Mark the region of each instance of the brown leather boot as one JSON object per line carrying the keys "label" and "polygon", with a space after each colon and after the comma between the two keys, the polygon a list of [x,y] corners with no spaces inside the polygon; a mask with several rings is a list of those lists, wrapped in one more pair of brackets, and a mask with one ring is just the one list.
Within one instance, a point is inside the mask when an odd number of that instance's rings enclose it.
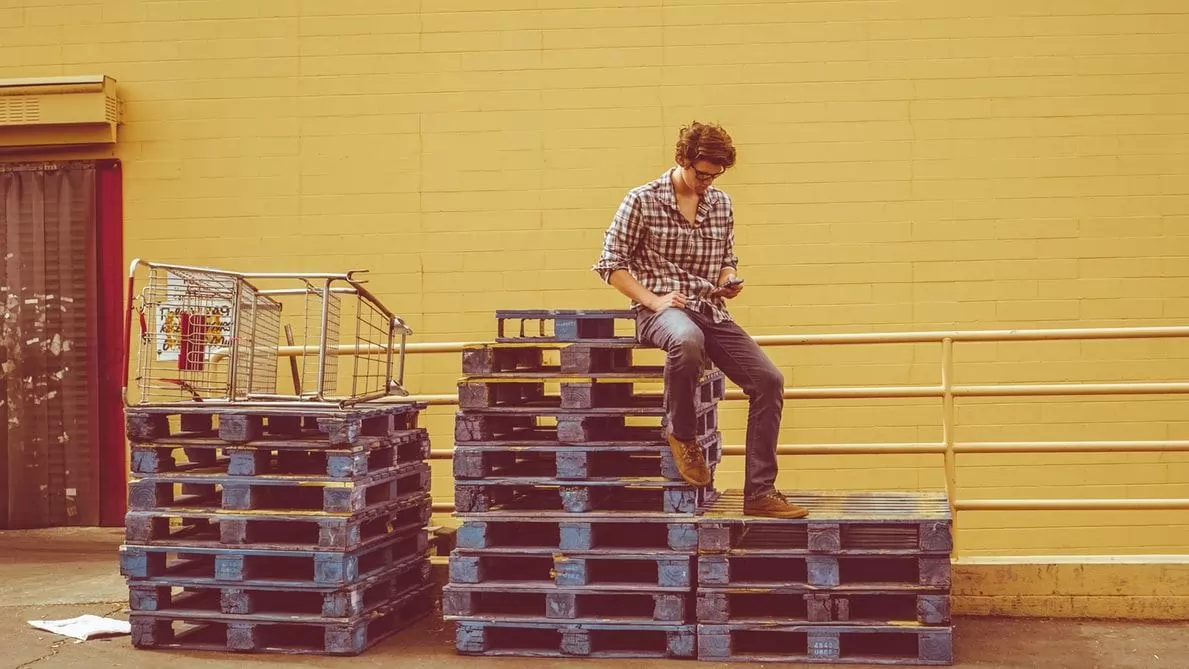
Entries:
{"label": "brown leather boot", "polygon": [[701,446],[695,441],[681,441],[668,432],[666,434],[678,472],[685,481],[695,486],[703,487],[711,484],[711,474],[706,462]]}
{"label": "brown leather boot", "polygon": [[744,515],[788,519],[795,519],[805,517],[809,513],[807,509],[791,503],[778,491],[774,490],[756,499],[744,500]]}

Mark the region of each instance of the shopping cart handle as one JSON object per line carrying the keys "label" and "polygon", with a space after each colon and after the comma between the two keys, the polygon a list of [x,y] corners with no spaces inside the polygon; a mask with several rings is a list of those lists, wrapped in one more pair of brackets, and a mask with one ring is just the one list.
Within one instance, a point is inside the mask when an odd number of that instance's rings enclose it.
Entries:
{"label": "shopping cart handle", "polygon": [[392,324],[395,329],[400,331],[407,335],[412,335],[413,331],[400,317],[394,316],[392,319]]}

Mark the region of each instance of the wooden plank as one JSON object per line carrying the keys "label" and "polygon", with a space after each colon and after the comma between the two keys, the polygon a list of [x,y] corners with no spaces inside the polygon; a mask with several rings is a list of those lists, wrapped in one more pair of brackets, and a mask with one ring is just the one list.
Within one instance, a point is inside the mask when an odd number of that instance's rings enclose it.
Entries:
{"label": "wooden plank", "polygon": [[697,598],[697,619],[699,623],[803,624],[837,622],[858,625],[902,625],[915,624],[928,625],[947,624],[950,620],[950,605],[948,591],[920,592],[909,591],[911,587],[843,586],[823,590],[802,584],[745,587],[741,585],[721,588],[699,584]]}
{"label": "wooden plank", "polygon": [[627,625],[584,623],[580,625],[561,622],[539,623],[513,622],[459,622],[456,631],[456,647],[459,654],[493,656],[626,658],[657,658],[692,659],[695,654],[695,627],[691,625],[676,625],[640,622]]}
{"label": "wooden plank", "polygon": [[176,593],[174,583],[131,581],[129,601],[131,612],[152,612],[195,619],[225,619],[222,614],[234,615],[237,621],[259,620],[266,622],[276,621],[279,615],[287,622],[324,622],[334,619],[350,620],[359,618],[405,595],[421,589],[430,582],[431,565],[424,555],[400,564],[391,565],[370,577],[336,587],[310,587],[295,589],[275,586],[217,583],[198,585],[188,583],[183,591]]}
{"label": "wooden plank", "polygon": [[[583,444],[560,446],[555,445],[481,446],[466,444],[455,446],[452,462],[455,479],[480,479],[494,477],[509,479],[548,477],[578,481],[607,477],[646,478],[676,481],[681,480],[668,443],[618,445]],[[698,439],[708,464],[717,465],[721,460],[721,433],[715,432]]]}
{"label": "wooden plank", "polygon": [[858,556],[820,555],[799,556],[744,554],[700,554],[698,564],[699,584],[710,586],[733,586],[760,589],[784,588],[793,589],[801,587],[872,586],[906,585],[924,588],[950,588],[952,581],[951,563],[948,556],[926,555],[862,555]]}
{"label": "wooden plank", "polygon": [[[129,509],[136,511],[165,510],[173,508],[195,509],[200,508],[236,510],[322,511],[330,514],[360,512],[428,491],[430,484],[430,468],[425,462],[412,462],[349,479],[331,479],[323,476],[285,475],[236,476],[225,473],[221,467],[155,474],[137,475],[129,482]],[[175,485],[182,485],[183,497],[175,496]]]}
{"label": "wooden plank", "polygon": [[[204,421],[209,424],[210,418],[197,418],[203,416],[217,418],[218,437],[227,443],[242,444],[262,440],[266,434],[292,435],[309,433],[313,429],[331,446],[351,445],[366,437],[388,436],[398,432],[417,428],[418,414],[428,406],[421,403],[386,403],[382,404],[357,404],[345,409],[312,408],[299,410],[285,410],[247,405],[238,405],[233,408],[216,405],[198,410],[179,411],[175,408],[140,405],[126,409],[128,439],[136,444],[160,441],[170,438],[168,418],[177,415],[195,422]],[[206,430],[192,429],[185,436],[211,437]]]}
{"label": "wooden plank", "polygon": [[666,514],[615,514],[604,512],[595,512],[581,517],[552,518],[538,514],[502,514],[464,520],[458,529],[457,546],[461,549],[520,552],[526,549],[559,550],[569,554],[597,551],[633,552],[654,549],[690,553],[696,549],[697,537],[694,517],[678,519]]}
{"label": "wooden plank", "polygon": [[359,547],[351,551],[319,550],[290,550],[262,547],[230,547],[123,545],[120,551],[120,572],[132,582],[181,586],[204,586],[233,583],[246,586],[273,587],[295,590],[344,585],[379,575],[391,567],[422,559],[429,549],[428,534],[423,527],[400,530],[394,535],[365,542]]}
{"label": "wooden plank", "polygon": [[431,503],[428,495],[422,494],[354,514],[328,514],[321,512],[285,511],[229,511],[206,509],[173,509],[166,511],[131,511],[126,516],[126,541],[130,544],[194,547],[242,546],[352,550],[372,540],[397,534],[402,530],[424,526],[430,515]]}
{"label": "wooden plank", "polygon": [[[333,655],[357,655],[427,615],[432,609],[432,586],[428,585],[356,619],[345,622],[338,620],[318,622],[292,621],[282,618],[274,621],[247,620],[224,614],[214,619],[186,614],[178,615],[150,612],[132,612],[129,617],[132,628],[132,645],[137,648],[229,651],[263,653]],[[183,633],[176,633],[179,623],[192,623],[197,625]]]}
{"label": "wooden plank", "polygon": [[550,583],[451,584],[443,588],[442,610],[444,619],[458,621],[506,622],[510,621],[541,622],[557,619],[588,622],[613,622],[652,621],[672,623],[693,622],[687,619],[691,594],[684,588],[670,592],[651,589],[610,586],[594,589],[563,588]]}
{"label": "wooden plank", "polygon": [[597,589],[636,586],[652,589],[674,589],[688,592],[693,583],[691,557],[686,554],[674,554],[660,551],[647,554],[610,555],[574,555],[551,552],[490,553],[456,550],[450,555],[449,568],[450,582],[462,584],[506,584],[514,582],[531,582],[552,583],[561,587],[579,588],[584,587]]}
{"label": "wooden plank", "polygon": [[842,664],[947,665],[953,662],[952,628],[947,626],[930,627],[807,625],[737,623],[722,625],[698,625],[698,659],[709,661],[757,662],[761,663],[806,662]]}
{"label": "wooden plank", "polygon": [[712,488],[698,488],[682,482],[632,481],[620,478],[576,482],[544,478],[527,482],[523,479],[507,480],[490,478],[479,480],[457,480],[455,484],[455,510],[457,515],[501,511],[537,511],[575,513],[585,513],[597,510],[634,511],[693,514],[713,493]]}

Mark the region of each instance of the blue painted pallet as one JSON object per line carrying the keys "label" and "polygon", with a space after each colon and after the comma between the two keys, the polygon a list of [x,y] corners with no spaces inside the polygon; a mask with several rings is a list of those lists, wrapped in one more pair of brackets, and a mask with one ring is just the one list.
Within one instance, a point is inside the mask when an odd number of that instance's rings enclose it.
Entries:
{"label": "blue painted pallet", "polygon": [[[383,573],[389,566],[424,556],[429,550],[428,534],[421,519],[411,526],[396,526],[392,536],[381,536],[352,551],[316,550],[292,550],[249,547],[222,548],[122,545],[120,551],[120,573],[131,580],[180,586],[199,586],[232,584],[275,587],[296,590],[349,584]],[[424,513],[428,518],[428,499]]]}
{"label": "blue painted pallet", "polygon": [[[241,444],[260,440],[267,434],[295,437],[300,436],[332,446],[351,445],[362,436],[384,436],[417,427],[418,414],[428,406],[422,403],[359,404],[343,409],[314,407],[293,409],[282,409],[250,404],[232,405],[210,403],[181,409],[167,406],[158,407],[150,405],[129,407],[125,410],[127,437],[132,443],[139,444],[196,437],[208,438],[216,436],[223,442]],[[173,433],[169,418],[176,416],[180,424],[181,433]]]}
{"label": "blue painted pallet", "polygon": [[[653,443],[544,445],[526,444],[511,446],[478,446],[467,444],[456,446],[452,457],[455,479],[480,479],[494,477],[508,479],[524,477],[552,477],[565,480],[583,480],[608,477],[653,478],[674,481],[680,480],[670,446],[662,441]],[[717,465],[721,460],[721,434],[717,431],[698,439],[709,465]]]}
{"label": "blue painted pallet", "polygon": [[718,498],[703,508],[699,522],[699,551],[706,553],[722,553],[766,555],[846,554],[895,555],[929,554],[948,555],[952,550],[952,515],[944,492],[802,491],[788,495],[789,500],[808,509],[808,517],[791,520],[754,517],[743,515],[743,497],[740,490],[727,490]]}
{"label": "blue painted pallet", "polygon": [[[548,378],[506,375],[502,376],[482,376],[463,378],[458,384],[459,407],[464,410],[528,412],[534,409],[610,410],[617,409],[638,409],[663,406],[663,394],[659,386],[664,379],[659,375],[625,376],[568,376]],[[699,406],[711,405],[725,398],[726,379],[721,371],[711,370],[703,375],[696,388],[695,403]],[[554,386],[558,387],[557,393],[551,392]]]}
{"label": "blue painted pallet", "polygon": [[656,658],[691,659],[695,657],[696,626],[643,622],[624,624],[580,624],[558,621],[545,623],[507,622],[459,622],[456,628],[456,650],[464,655],[543,657],[581,657],[622,659],[631,658]]}
{"label": "blue painted pallet", "polygon": [[948,589],[936,588],[930,591],[918,586],[847,586],[825,589],[793,585],[709,587],[699,584],[697,592],[697,620],[701,623],[785,623],[789,624],[835,622],[860,625],[944,624],[950,622],[950,598]]}
{"label": "blue painted pallet", "polygon": [[[455,441],[459,444],[470,444],[474,442],[525,442],[530,440],[576,443],[636,440],[643,434],[658,435],[666,420],[665,413],[659,404],[642,408],[588,409],[575,410],[542,408],[518,409],[507,408],[459,411],[455,417]],[[695,412],[695,435],[705,435],[718,429],[717,405],[701,405]],[[635,420],[641,418],[657,420],[657,426],[641,426],[629,424],[629,419]]]}
{"label": "blue painted pallet", "polygon": [[550,583],[512,582],[488,584],[448,584],[443,589],[442,611],[445,619],[490,622],[522,621],[527,622],[543,622],[559,619],[589,622],[611,622],[652,621],[674,623],[692,623],[695,618],[690,588],[662,588],[652,585],[622,585],[597,588],[565,588]]}
{"label": "blue painted pallet", "polygon": [[735,661],[759,663],[803,662],[845,664],[849,666],[863,664],[948,665],[953,663],[952,628],[947,626],[930,627],[907,625],[859,626],[835,625],[797,625],[777,623],[768,624],[740,623],[721,625],[698,624],[698,659],[709,661]]}
{"label": "blue painted pallet", "polygon": [[374,575],[346,585],[309,587],[294,589],[279,585],[246,585],[242,583],[218,583],[199,586],[133,580],[129,582],[130,610],[134,612],[149,611],[179,616],[217,613],[243,615],[245,620],[258,615],[270,616],[284,614],[292,621],[324,621],[331,618],[354,619],[371,612],[385,603],[420,588],[430,581],[431,566],[427,555],[419,555],[390,564]]}
{"label": "blue painted pallet", "polygon": [[596,375],[603,379],[621,376],[653,375],[659,377],[663,374],[663,364],[643,364],[636,358],[635,351],[647,348],[634,342],[582,343],[534,342],[528,343],[487,343],[464,346],[462,360],[462,373],[469,376],[478,375],[495,377],[533,375],[544,377],[578,374]]}
{"label": "blue painted pallet", "polygon": [[147,612],[132,612],[129,617],[132,630],[131,644],[136,648],[146,649],[206,650],[263,653],[334,655],[357,655],[422,618],[433,610],[435,586],[426,585],[353,620],[334,619],[326,621],[294,621],[283,615],[274,616],[270,619],[251,619],[225,614],[196,615]]}
{"label": "blue painted pallet", "polygon": [[594,512],[559,517],[555,515],[506,513],[474,514],[463,521],[455,537],[458,549],[480,549],[485,551],[518,553],[526,549],[555,549],[568,553],[637,553],[643,550],[663,550],[675,552],[693,553],[697,547],[696,517],[667,514]]}
{"label": "blue painted pallet", "polygon": [[712,487],[696,487],[682,481],[635,480],[624,478],[590,479],[583,481],[522,477],[510,479],[455,480],[455,514],[460,515],[493,512],[525,512],[529,511],[579,513],[603,510],[625,512],[693,513],[715,494]]}
{"label": "blue painted pallet", "polygon": [[[498,310],[496,314],[497,326],[497,342],[563,342],[570,341],[635,343],[635,312],[630,310]],[[623,322],[624,327],[630,330],[631,334],[617,334],[616,322]],[[508,329],[509,321],[518,324],[518,329]]]}
{"label": "blue painted pallet", "polygon": [[230,511],[215,509],[173,509],[166,511],[131,511],[126,516],[126,543],[131,544],[193,548],[234,546],[260,548],[353,550],[373,541],[396,534],[399,529],[424,525],[430,514],[431,504],[428,494],[417,493],[356,514],[333,514],[305,511]]}
{"label": "blue painted pallet", "polygon": [[450,582],[462,584],[530,582],[545,582],[564,587],[585,587],[598,588],[625,585],[641,585],[651,587],[689,589],[693,584],[693,566],[691,555],[656,551],[647,553],[597,554],[566,554],[554,551],[527,551],[500,553],[456,549],[450,554],[449,569]]}
{"label": "blue painted pallet", "polygon": [[881,586],[887,585],[918,586],[922,588],[949,588],[952,581],[951,561],[948,555],[807,555],[803,556],[769,555],[750,553],[731,553],[727,554],[703,554],[698,557],[699,583],[703,585],[772,587],[778,585],[789,587],[829,588],[842,585],[861,587],[866,585]]}
{"label": "blue painted pallet", "polygon": [[[169,510],[179,508],[192,509],[318,511],[329,513],[351,513],[360,512],[412,495],[428,491],[431,481],[429,465],[423,462],[411,462],[346,480],[316,475],[279,475],[233,476],[221,471],[198,469],[183,472],[137,475],[129,480],[129,509],[135,511]],[[181,485],[181,496],[175,495],[175,486]]]}
{"label": "blue painted pallet", "polygon": [[346,479],[429,458],[430,444],[426,429],[416,428],[382,436],[360,436],[350,446],[332,447],[323,441],[283,436],[266,436],[250,444],[232,445],[214,437],[192,437],[148,444],[134,444],[131,448],[131,471],[135,474],[150,474],[191,471],[196,469],[220,471],[237,476],[249,476],[275,474],[320,475],[338,479]]}

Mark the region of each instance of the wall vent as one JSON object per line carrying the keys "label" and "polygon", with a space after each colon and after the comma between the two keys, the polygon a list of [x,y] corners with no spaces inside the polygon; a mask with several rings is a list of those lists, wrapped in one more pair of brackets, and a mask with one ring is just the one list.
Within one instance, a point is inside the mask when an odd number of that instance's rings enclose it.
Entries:
{"label": "wall vent", "polygon": [[115,143],[117,136],[117,128],[122,120],[122,103],[117,96],[115,79],[102,75],[89,76],[13,79],[0,79],[0,148],[26,148]]}

